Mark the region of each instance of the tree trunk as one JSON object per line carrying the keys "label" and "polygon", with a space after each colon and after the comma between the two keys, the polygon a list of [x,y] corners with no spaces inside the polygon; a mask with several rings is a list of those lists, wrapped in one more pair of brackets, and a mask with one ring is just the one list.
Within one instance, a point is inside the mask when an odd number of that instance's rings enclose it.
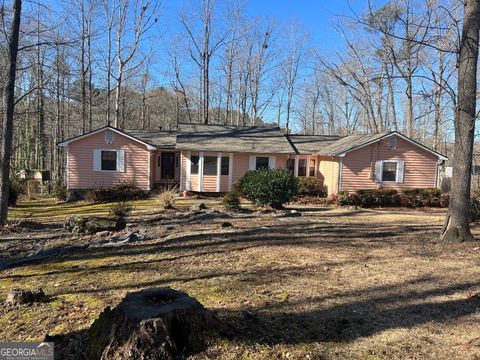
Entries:
{"label": "tree trunk", "polygon": [[5,225],[7,222],[8,210],[10,165],[10,161],[12,149],[13,129],[13,124],[15,100],[15,86],[18,48],[21,11],[21,0],[14,0],[12,21],[8,39],[9,41],[8,52],[7,75],[7,80],[5,85],[3,103],[4,101],[4,112],[3,117],[4,121],[2,129],[2,144],[0,156],[1,167],[0,178],[0,225]]}
{"label": "tree trunk", "polygon": [[466,0],[464,10],[464,18],[458,62],[458,104],[455,114],[455,139],[454,152],[455,160],[453,167],[452,188],[449,208],[441,235],[442,240],[462,242],[474,239],[470,231],[470,198],[471,176],[476,111],[477,69],[480,20],[480,0]]}

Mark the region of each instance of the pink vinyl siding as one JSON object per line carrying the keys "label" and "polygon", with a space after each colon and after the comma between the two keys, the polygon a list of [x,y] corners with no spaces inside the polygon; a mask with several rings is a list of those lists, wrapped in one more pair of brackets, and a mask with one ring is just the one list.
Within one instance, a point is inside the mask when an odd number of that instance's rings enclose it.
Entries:
{"label": "pink vinyl siding", "polygon": [[[388,140],[383,140],[373,144],[348,153],[345,156],[342,161],[341,190],[352,191],[359,189],[368,189],[381,187],[401,189],[402,188],[422,188],[435,187],[437,164],[437,157],[415,145],[397,136],[396,139],[396,147],[391,149],[388,145]],[[383,182],[379,183],[375,182],[375,162],[381,160],[404,160],[404,178],[403,183],[389,182]]]}
{"label": "pink vinyl siding", "polygon": [[[105,131],[100,132],[72,142],[68,146],[68,167],[67,172],[69,189],[81,189],[101,187],[108,187],[123,182],[131,182],[143,189],[149,189],[149,171],[150,167],[149,158],[149,152],[146,146],[134,140],[128,138],[118,133],[114,133],[114,140],[112,144],[105,143]],[[125,171],[119,172],[94,171],[94,149],[111,150],[123,150],[125,155],[124,165]]]}
{"label": "pink vinyl siding", "polygon": [[339,162],[338,158],[329,157],[325,157],[319,156],[318,159],[319,164],[318,165],[318,172],[317,176],[323,183],[323,184],[327,186],[327,190],[329,195],[336,194],[338,191],[339,167]]}

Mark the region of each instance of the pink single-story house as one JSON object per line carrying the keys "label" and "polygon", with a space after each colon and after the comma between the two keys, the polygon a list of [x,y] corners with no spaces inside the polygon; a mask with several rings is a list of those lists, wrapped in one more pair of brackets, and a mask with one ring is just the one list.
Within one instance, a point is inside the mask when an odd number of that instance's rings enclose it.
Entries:
{"label": "pink single-story house", "polygon": [[285,135],[279,128],[267,127],[242,127],[217,125],[179,124],[177,131],[121,130],[107,126],[62,142],[58,145],[67,149],[67,188],[70,193],[91,188],[108,187],[121,182],[130,182],[143,189],[150,190],[159,184],[177,184],[183,192],[227,192],[248,171],[265,167],[289,169],[298,177],[318,177],[327,186],[329,194],[360,189],[381,188],[422,188],[437,187],[439,170],[447,158],[443,155],[395,131],[375,134],[340,136],[312,135]]}

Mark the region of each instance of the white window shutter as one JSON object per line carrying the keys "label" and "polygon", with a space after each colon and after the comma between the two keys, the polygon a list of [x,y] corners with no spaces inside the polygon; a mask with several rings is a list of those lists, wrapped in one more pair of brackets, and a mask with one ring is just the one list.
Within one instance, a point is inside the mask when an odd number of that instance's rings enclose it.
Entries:
{"label": "white window shutter", "polygon": [[400,161],[397,161],[396,183],[403,183],[404,181],[404,162],[403,160],[399,160]]}
{"label": "white window shutter", "polygon": [[256,170],[256,156],[254,155],[250,155],[249,158],[249,170]]}
{"label": "white window shutter", "polygon": [[117,171],[120,172],[124,172],[125,170],[125,155],[124,150],[117,150]]}
{"label": "white window shutter", "polygon": [[381,182],[382,180],[383,165],[383,161],[379,160],[380,161],[376,161],[375,166],[375,182]]}
{"label": "white window shutter", "polygon": [[101,150],[99,149],[94,149],[93,152],[93,171],[101,171]]}
{"label": "white window shutter", "polygon": [[270,156],[269,159],[269,168],[271,169],[275,169],[276,167],[276,156]]}

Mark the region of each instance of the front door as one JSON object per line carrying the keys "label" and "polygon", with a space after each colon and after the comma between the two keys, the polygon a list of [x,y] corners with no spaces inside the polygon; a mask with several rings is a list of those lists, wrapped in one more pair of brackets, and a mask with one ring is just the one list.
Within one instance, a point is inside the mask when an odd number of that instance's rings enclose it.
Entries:
{"label": "front door", "polygon": [[175,153],[171,152],[162,152],[160,156],[161,156],[160,173],[161,177],[159,177],[163,180],[164,179],[168,180],[176,178],[175,177]]}

